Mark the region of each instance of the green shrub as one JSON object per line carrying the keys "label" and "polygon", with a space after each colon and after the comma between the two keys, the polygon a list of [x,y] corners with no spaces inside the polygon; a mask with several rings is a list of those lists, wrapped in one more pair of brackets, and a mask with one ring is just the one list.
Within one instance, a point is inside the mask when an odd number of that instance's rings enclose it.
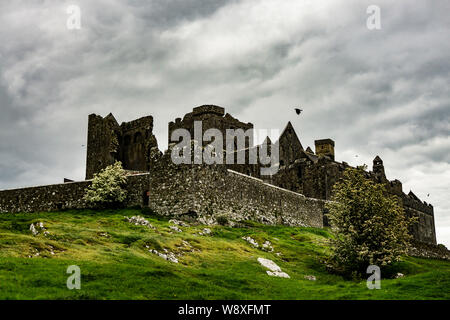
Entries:
{"label": "green shrub", "polygon": [[406,252],[406,248],[411,237],[408,232],[408,226],[410,222],[406,217],[403,209],[398,198],[387,193],[384,185],[365,178],[364,168],[353,169],[349,168],[344,172],[343,179],[335,184],[333,191],[332,201],[327,204],[329,211],[329,217],[334,237],[331,241],[333,252],[331,262],[337,270],[357,274],[363,274],[369,265],[376,265],[380,267],[385,267],[398,260],[400,256]]}
{"label": "green shrub", "polygon": [[127,193],[125,189],[126,181],[126,174],[122,166],[121,162],[116,162],[116,163],[107,167],[94,176],[91,186],[87,188],[84,198],[89,205],[98,208],[110,208],[119,207],[123,205],[127,197]]}

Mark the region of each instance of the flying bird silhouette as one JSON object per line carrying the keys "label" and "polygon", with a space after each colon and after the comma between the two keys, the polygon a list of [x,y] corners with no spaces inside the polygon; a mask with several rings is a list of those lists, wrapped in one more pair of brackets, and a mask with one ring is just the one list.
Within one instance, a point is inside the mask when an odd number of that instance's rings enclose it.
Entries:
{"label": "flying bird silhouette", "polygon": [[296,114],[299,115],[300,115],[303,110],[298,108],[295,108]]}

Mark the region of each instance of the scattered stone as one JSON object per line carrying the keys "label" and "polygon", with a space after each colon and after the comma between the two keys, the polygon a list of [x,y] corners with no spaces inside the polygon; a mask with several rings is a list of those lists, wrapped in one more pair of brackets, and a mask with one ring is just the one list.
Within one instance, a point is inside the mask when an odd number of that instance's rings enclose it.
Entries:
{"label": "scattered stone", "polygon": [[126,217],[125,215],[125,220],[135,225],[141,225],[146,226],[152,229],[157,229],[151,225],[149,221],[144,218],[140,216]]}
{"label": "scattered stone", "polygon": [[51,255],[55,255],[54,248],[53,246],[49,245],[49,249],[51,249],[49,251]]}
{"label": "scattered stone", "polygon": [[168,223],[172,223],[176,225],[185,227],[189,227],[189,224],[186,223],[182,221],[174,219],[172,219],[168,221],[170,222]]}
{"label": "scattered stone", "polygon": [[286,278],[290,278],[290,277],[287,273],[283,272],[279,272],[277,271],[273,272],[269,271],[266,271],[269,276],[272,276]]}
{"label": "scattered stone", "polygon": [[101,232],[100,234],[99,232],[99,236],[108,238],[111,236],[109,234],[105,232]]}
{"label": "scattered stone", "polygon": [[286,278],[290,278],[290,276],[286,273],[282,271],[280,267],[271,260],[263,258],[262,259],[261,257],[257,259],[260,264],[269,270],[266,271],[269,276],[272,276]]}
{"label": "scattered stone", "polygon": [[306,275],[308,276],[304,276],[304,277],[306,280],[315,281],[317,280],[315,276],[311,275]]}
{"label": "scattered stone", "polygon": [[271,260],[263,258],[261,258],[261,257],[257,259],[260,264],[268,269],[272,271],[281,271],[281,268],[275,263]]}
{"label": "scattered stone", "polygon": [[281,252],[278,252],[274,254],[277,255],[279,257],[283,254]]}
{"label": "scattered stone", "polygon": [[269,252],[273,252],[274,250],[270,241],[265,241],[262,246],[262,250]]}
{"label": "scattered stone", "polygon": [[169,226],[170,229],[176,232],[182,233],[181,232],[183,231],[181,229],[176,226]]}
{"label": "scattered stone", "polygon": [[212,233],[211,229],[207,228],[205,228],[198,234],[203,235],[210,235]]}
{"label": "scattered stone", "polygon": [[156,250],[152,249],[151,248],[150,252],[153,253],[166,260],[174,263],[178,263],[178,259],[176,257],[174,253],[170,252],[166,249],[164,249],[165,253],[161,253]]}
{"label": "scattered stone", "polygon": [[405,277],[404,276],[404,274],[402,273],[397,273],[395,277],[396,279],[401,278]]}
{"label": "scattered stone", "polygon": [[36,229],[33,223],[32,225],[31,223],[30,228],[30,229],[33,235],[35,236],[39,234],[39,233]]}
{"label": "scattered stone", "polygon": [[257,248],[259,247],[258,243],[252,238],[248,236],[247,237],[243,237],[241,238],[245,240],[249,243],[254,247]]}
{"label": "scattered stone", "polygon": [[36,251],[30,255],[28,255],[28,258],[31,258],[40,256],[39,250],[35,248],[33,248],[32,251]]}
{"label": "scattered stone", "polygon": [[44,226],[45,225],[41,222],[37,222],[36,224],[31,224],[29,228],[33,235],[33,236],[37,236],[41,231],[45,236],[49,235],[49,233]]}
{"label": "scattered stone", "polygon": [[416,241],[413,241],[411,245],[408,249],[408,255],[417,257],[434,258],[441,259],[450,260],[450,250],[447,250],[445,246],[441,245],[434,245]]}

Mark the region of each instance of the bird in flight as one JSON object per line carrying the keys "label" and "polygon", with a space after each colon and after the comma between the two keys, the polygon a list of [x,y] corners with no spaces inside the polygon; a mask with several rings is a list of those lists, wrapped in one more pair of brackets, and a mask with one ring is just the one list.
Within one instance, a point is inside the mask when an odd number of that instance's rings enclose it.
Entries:
{"label": "bird in flight", "polygon": [[427,197],[429,197],[431,195],[428,193]]}
{"label": "bird in flight", "polygon": [[303,110],[298,108],[295,108],[296,114],[299,115],[300,115]]}

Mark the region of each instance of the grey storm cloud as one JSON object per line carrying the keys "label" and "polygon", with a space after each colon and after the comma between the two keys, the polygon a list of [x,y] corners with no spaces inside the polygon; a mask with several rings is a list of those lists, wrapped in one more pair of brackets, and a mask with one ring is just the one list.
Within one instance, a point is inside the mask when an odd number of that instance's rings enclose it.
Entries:
{"label": "grey storm cloud", "polygon": [[[449,1],[445,0],[428,1],[412,0],[391,1],[337,0],[312,1],[246,0],[170,0],[28,1],[17,1],[0,3],[0,189],[59,182],[64,177],[83,180],[84,175],[87,116],[91,113],[105,115],[112,111],[119,121],[128,121],[151,113],[155,119],[155,130],[161,150],[167,147],[167,123],[201,104],[218,104],[243,121],[252,122],[258,128],[282,130],[288,121],[292,121],[304,146],[313,146],[315,138],[333,138],[336,142],[336,158],[354,165],[371,162],[377,153],[384,159],[388,178],[403,180],[404,192],[412,188],[419,197],[435,206],[438,241],[450,245],[450,199],[448,195],[450,184],[450,41]],[[81,30],[70,31],[66,28],[67,6],[74,4],[81,8]],[[381,30],[368,30],[366,9],[371,3],[381,7]],[[293,111],[293,106],[301,106],[304,111],[298,118]]]}

